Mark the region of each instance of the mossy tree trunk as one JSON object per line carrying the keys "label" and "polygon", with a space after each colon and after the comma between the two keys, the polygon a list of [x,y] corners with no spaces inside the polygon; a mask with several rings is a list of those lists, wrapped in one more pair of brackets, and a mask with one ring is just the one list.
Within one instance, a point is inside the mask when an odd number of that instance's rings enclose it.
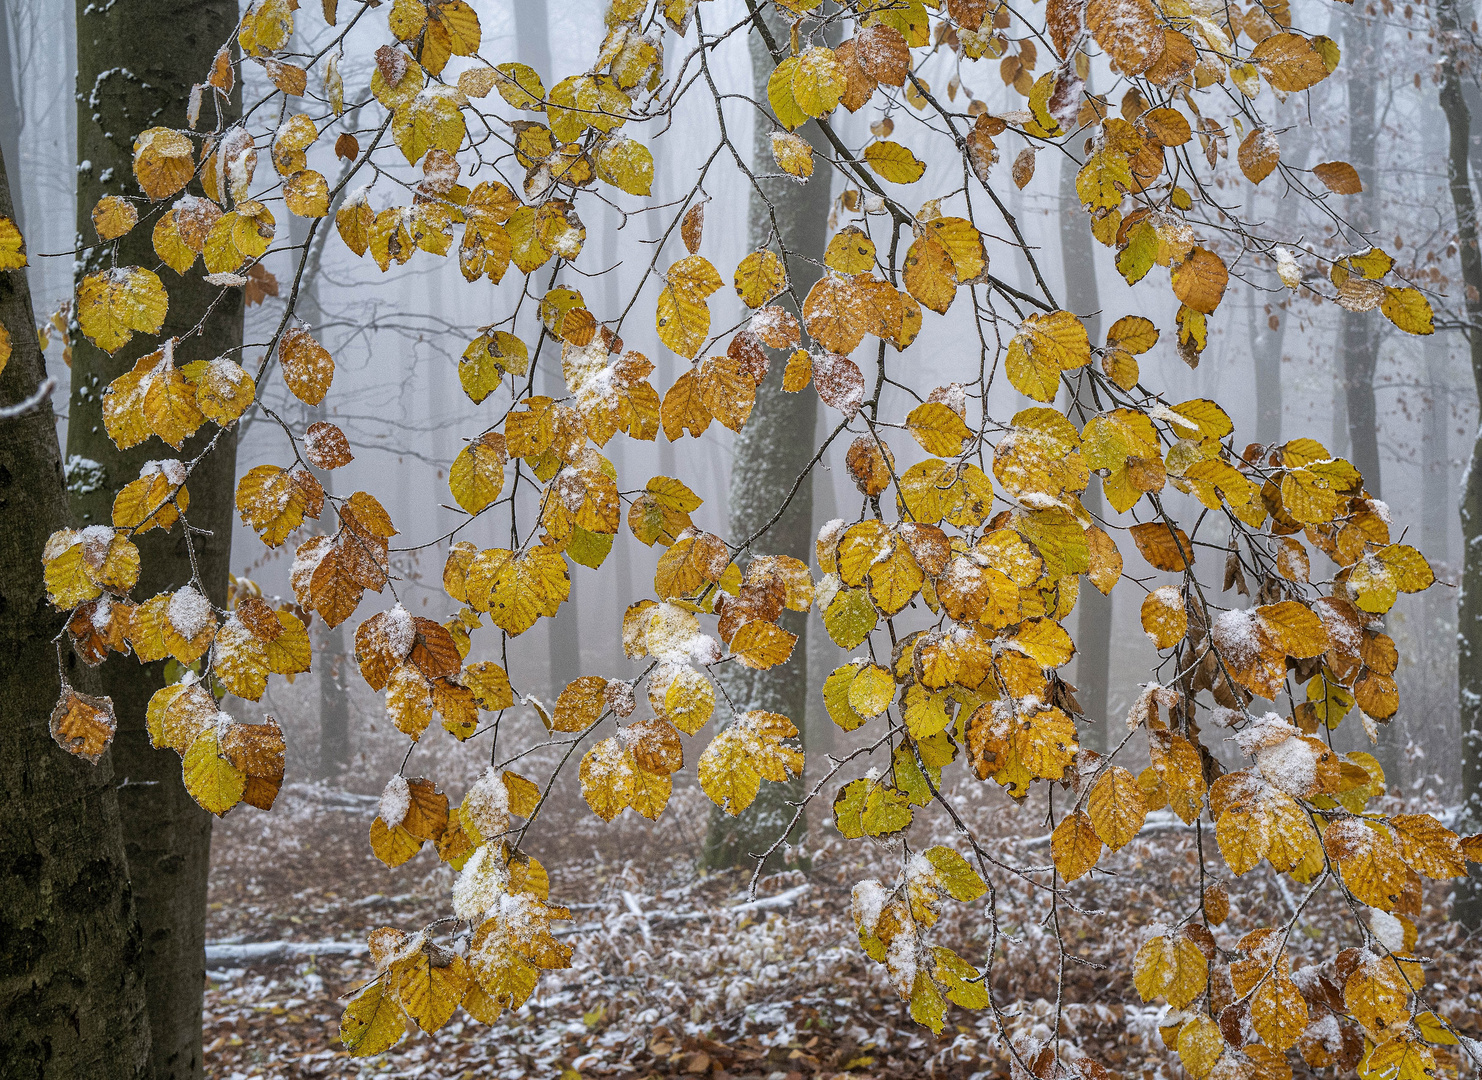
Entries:
{"label": "mossy tree trunk", "polygon": [[[49,737],[49,717],[61,690],[53,637],[61,631],[65,617],[47,602],[39,559],[50,532],[68,525],[68,510],[53,408],[47,401],[20,417],[0,419],[0,792],[0,1023],[0,1075],[7,1077],[142,1080],[148,1076],[150,1036],[142,973],[142,942],[134,912],[112,764],[107,754],[96,766],[65,752]],[[0,409],[29,399],[45,378],[25,270],[0,271],[0,318],[14,350],[0,375]],[[65,647],[69,681],[83,690],[93,690],[89,673]],[[0,155],[0,218],[14,217],[4,158]]]}
{"label": "mossy tree trunk", "polygon": [[[136,906],[144,934],[146,988],[156,1076],[162,1079],[200,1077],[205,910],[212,820],[185,792],[176,755],[151,748],[145,726],[145,704],[165,680],[163,662],[139,667],[134,661],[116,659],[101,670],[102,690],[114,699],[119,725],[113,751],[115,771],[129,782],[118,791]],[[191,85],[205,79],[217,50],[230,39],[238,18],[237,0],[144,0],[107,4],[77,0],[78,160],[88,166],[78,172],[77,229],[85,244],[95,239],[89,214],[102,195],[140,196],[132,172],[132,139],[143,128],[160,125],[184,128]],[[157,344],[140,336],[111,357],[79,338],[74,351],[67,456],[98,462],[102,478],[71,489],[73,516],[82,525],[109,521],[112,493],[135,477],[147,459],[173,456],[170,449],[153,439],[122,453],[108,439],[101,418],[101,399],[109,383]],[[193,539],[204,592],[219,608],[225,605],[233,516],[236,434],[228,430],[191,475],[189,521],[204,532]],[[226,354],[242,360],[242,298],[204,283],[198,268],[185,278],[159,268],[170,302],[162,335],[183,337],[202,324],[176,351],[179,363]],[[182,527],[165,534],[155,530],[139,539],[143,571],[134,595],[142,599],[187,583],[192,573]],[[151,241],[152,218],[141,212],[141,224],[119,242],[117,265],[159,266]],[[111,263],[112,253],[97,247],[84,250],[77,263],[80,275]],[[210,424],[178,454],[183,461],[199,455],[209,437]],[[203,128],[216,122],[209,101],[202,114]]]}

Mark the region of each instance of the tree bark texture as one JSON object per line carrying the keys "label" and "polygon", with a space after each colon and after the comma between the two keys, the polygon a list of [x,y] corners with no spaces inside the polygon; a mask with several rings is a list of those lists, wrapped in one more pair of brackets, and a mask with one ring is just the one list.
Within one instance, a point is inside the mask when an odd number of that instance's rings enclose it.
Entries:
{"label": "tree bark texture", "polygon": [[[775,356],[767,377],[758,388],[755,406],[734,442],[728,508],[730,536],[736,543],[761,529],[776,512],[815,453],[816,402],[813,393],[788,394],[782,390],[783,365]],[[831,198],[831,171],[820,167],[801,188],[789,176],[762,178],[749,199],[749,251],[775,244],[804,258],[784,256],[792,293],[801,300],[821,275],[821,258],[826,246]],[[801,729],[805,726],[809,691],[807,636],[810,630],[807,613],[786,611],[778,624],[799,637],[787,662],[761,672],[729,664],[722,675],[725,691],[737,711],[765,710],[785,715]],[[705,862],[718,867],[738,865],[767,849],[787,827],[802,789],[801,778],[783,783],[765,783],[753,806],[735,818],[714,810],[707,840]],[[812,483],[804,481],[777,523],[757,541],[756,553],[788,555],[808,563],[812,551]],[[756,99],[766,101],[766,84],[775,64],[759,32],[749,35]],[[774,173],[769,125],[759,119],[754,128],[752,162],[757,173]],[[811,121],[799,133],[821,151],[826,145],[825,137]],[[775,39],[787,41],[787,24],[769,13],[766,17]],[[793,303],[780,297],[778,302],[796,313]]]}
{"label": "tree bark texture", "polygon": [[[142,942],[134,911],[111,760],[106,754],[96,766],[67,753],[49,736],[49,717],[61,690],[53,637],[61,631],[65,617],[47,602],[40,558],[49,534],[69,522],[53,409],[48,401],[20,418],[0,419],[0,791],[0,1042],[0,1074],[7,1078],[143,1080],[148,1076],[150,1039],[142,971]],[[0,318],[14,350],[0,375],[0,408],[29,398],[45,378],[25,270],[0,271]],[[69,679],[84,691],[93,689],[89,673],[65,646]],[[0,217],[11,217],[14,206],[0,155]]]}
{"label": "tree bark texture", "polygon": [[[155,1069],[160,1080],[200,1077],[205,910],[212,818],[184,791],[179,760],[170,752],[151,748],[145,726],[145,709],[151,694],[165,683],[163,662],[143,666],[117,659],[101,668],[102,689],[114,700],[119,726],[113,749],[114,770],[129,781],[119,795],[136,904],[144,935],[146,982]],[[139,196],[132,172],[132,140],[139,131],[154,125],[184,128],[191,84],[205,80],[217,50],[230,39],[238,19],[237,0],[145,0],[108,4],[77,0],[78,95],[78,160],[90,166],[78,172],[77,232],[86,242],[96,238],[89,215],[101,195]],[[157,345],[140,335],[111,357],[79,337],[74,350],[67,456],[98,462],[102,479],[70,487],[74,517],[80,525],[109,522],[112,493],[137,476],[145,460],[176,455],[154,439],[121,453],[105,435],[100,402],[109,383]],[[205,593],[216,606],[225,607],[233,518],[236,432],[227,430],[189,478],[189,522],[209,534],[194,537],[195,552]],[[203,328],[176,349],[179,363],[226,354],[242,360],[242,297],[203,282],[198,268],[185,277],[160,267],[170,306],[161,335],[183,337],[201,322]],[[192,578],[183,527],[166,534],[156,530],[138,539],[143,569],[134,595],[141,599],[181,586]],[[117,265],[159,266],[150,241],[154,216],[141,211],[141,223],[118,243]],[[78,275],[108,266],[114,257],[108,247],[93,247],[79,257]],[[200,453],[214,428],[208,424],[177,456],[187,461]],[[200,116],[202,129],[213,127],[217,118],[209,101]]]}
{"label": "tree bark texture", "polygon": [[[1463,546],[1463,564],[1458,609],[1458,683],[1462,762],[1463,815],[1457,831],[1474,832],[1482,828],[1482,432],[1480,428],[1473,445],[1463,487],[1460,511]],[[1482,392],[1482,253],[1479,249],[1476,209],[1469,168],[1470,113],[1464,98],[1458,51],[1468,47],[1462,36],[1463,23],[1457,0],[1438,0],[1436,11],[1441,60],[1440,105],[1446,117],[1449,132],[1448,179],[1456,219],[1470,359],[1475,384]],[[1470,863],[1471,876],[1458,882],[1453,893],[1453,917],[1472,929],[1482,928],[1482,871]]]}

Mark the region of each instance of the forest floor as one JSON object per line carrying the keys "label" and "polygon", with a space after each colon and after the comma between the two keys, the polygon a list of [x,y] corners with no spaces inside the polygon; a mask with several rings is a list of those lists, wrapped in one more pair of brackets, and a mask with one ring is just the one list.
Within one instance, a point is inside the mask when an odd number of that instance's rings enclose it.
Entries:
{"label": "forest floor", "polygon": [[[344,998],[375,974],[363,942],[378,925],[414,930],[450,912],[451,873],[430,848],[394,871],[374,860],[365,836],[376,800],[291,784],[270,815],[233,814],[216,828],[207,938],[213,945],[288,942],[298,951],[247,960],[221,948],[209,949],[204,1033],[206,1075],[213,1078],[282,1077],[558,1078],[675,1076],[791,1080],[816,1077],[985,1078],[1011,1075],[1005,1038],[1024,1048],[1046,1041],[1054,1027],[1058,955],[1042,892],[1019,876],[998,883],[996,906],[1008,939],[996,961],[994,987],[1007,1008],[1003,1033],[990,1014],[951,1008],[940,1037],[912,1022],[879,967],[861,953],[849,912],[851,888],[864,877],[893,878],[899,848],[841,842],[831,827],[814,828],[807,867],[767,877],[750,904],[743,873],[698,874],[695,856],[708,811],[697,792],[676,788],[666,827],[620,821],[607,828],[571,807],[549,832],[560,839],[537,855],[551,873],[552,901],[573,908],[565,939],[576,947],[571,969],[547,973],[528,1005],[489,1028],[461,1013],[433,1036],[416,1031],[379,1059],[350,1059],[337,1038]],[[1130,983],[1131,959],[1149,923],[1178,921],[1200,886],[1194,831],[1170,820],[1155,824],[1072,889],[1077,912],[1063,906],[1057,915],[1076,956],[1067,966],[1060,1024],[1062,1036],[1122,1077],[1156,1080],[1179,1073],[1157,1032],[1163,1006],[1143,1004]],[[1446,988],[1443,1013],[1464,1035],[1482,1036],[1482,947],[1444,922],[1445,886],[1427,882],[1420,943],[1433,989]],[[1264,866],[1231,884],[1232,912],[1215,937],[1227,949],[1248,929],[1287,921],[1297,906],[1291,884]],[[1320,895],[1305,907],[1291,946],[1294,967],[1322,960],[1357,939],[1351,915]],[[1004,859],[1020,866],[1049,863],[1038,815],[994,805],[972,810],[995,822]],[[987,937],[981,902],[951,906],[935,930],[937,940],[981,961]],[[1292,1052],[1297,1074],[1315,1074]]]}

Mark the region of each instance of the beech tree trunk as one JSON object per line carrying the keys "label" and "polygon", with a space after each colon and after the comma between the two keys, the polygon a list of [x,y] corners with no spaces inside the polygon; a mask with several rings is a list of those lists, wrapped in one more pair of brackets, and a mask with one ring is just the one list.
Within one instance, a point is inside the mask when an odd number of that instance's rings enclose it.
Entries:
{"label": "beech tree trunk", "polygon": [[[1367,235],[1377,227],[1376,108],[1375,54],[1382,45],[1383,23],[1357,10],[1346,16],[1345,42],[1351,65],[1347,87],[1349,111],[1349,159],[1362,181],[1363,191],[1356,203],[1354,224]],[[1379,342],[1370,313],[1344,311],[1340,315],[1343,382],[1351,461],[1362,473],[1367,491],[1376,498],[1381,497],[1381,471],[1377,438],[1377,413],[1373,383]]]}
{"label": "beech tree trunk", "polygon": [[[68,525],[68,510],[53,408],[47,401],[20,418],[0,419],[0,791],[0,1032],[0,1076],[29,1078],[146,1080],[149,1074],[150,1031],[145,1006],[140,931],[135,917],[110,756],[93,765],[62,750],[49,736],[49,717],[61,690],[53,637],[61,631],[65,617],[46,601],[40,556],[50,532]],[[0,408],[29,399],[45,378],[25,270],[0,271],[0,317],[13,351],[0,376]],[[69,680],[80,689],[92,690],[92,674],[64,647]],[[0,153],[0,218],[13,216],[13,203]]]}
{"label": "beech tree trunk", "polygon": [[[1458,607],[1458,681],[1462,763],[1463,814],[1456,830],[1466,833],[1482,830],[1482,432],[1480,428],[1471,451],[1461,502],[1463,565]],[[1448,178],[1456,221],[1471,365],[1476,387],[1482,393],[1482,253],[1478,246],[1478,225],[1469,167],[1470,113],[1464,98],[1458,52],[1468,46],[1462,39],[1462,19],[1457,0],[1438,0],[1436,11],[1442,74],[1439,101],[1447,120],[1449,137]],[[1452,916],[1472,930],[1482,928],[1482,873],[1475,864],[1469,864],[1470,876],[1457,882],[1453,895]]]}
{"label": "beech tree trunk", "polygon": [[[734,443],[728,506],[729,534],[735,542],[751,536],[771,518],[815,453],[816,397],[810,393],[789,394],[782,390],[783,365],[774,354],[769,373],[757,390],[756,404]],[[831,170],[820,167],[802,187],[787,176],[764,178],[749,199],[748,250],[773,244],[816,261],[784,257],[793,294],[802,299],[820,276],[831,200]],[[809,690],[807,636],[811,627],[806,613],[786,611],[777,624],[799,637],[787,662],[761,672],[728,663],[722,676],[725,690],[737,712],[761,710],[784,714],[802,730],[806,723]],[[705,862],[714,868],[741,865],[765,851],[788,826],[802,792],[801,778],[782,783],[766,782],[752,806],[736,818],[714,809],[706,844]],[[756,552],[790,556],[810,562],[813,484],[804,482],[779,521],[757,543]],[[765,102],[767,80],[776,65],[761,36],[755,29],[749,36],[755,98]],[[754,130],[752,162],[757,173],[774,173],[769,126],[759,118]],[[798,132],[821,151],[828,144],[815,123],[810,122]],[[765,15],[775,40],[787,41],[787,24],[772,14]],[[780,235],[773,235],[774,214]],[[801,826],[789,840],[796,843]]]}
{"label": "beech tree trunk", "polygon": [[[350,758],[348,685],[345,679],[348,661],[344,624],[323,628],[315,655],[318,662],[318,702],[320,729],[319,755],[315,775],[319,780],[334,780],[349,766]],[[319,292],[319,278],[324,250],[332,230],[322,227],[317,232],[307,253],[296,308],[299,319],[315,329],[322,324],[324,315]],[[290,237],[296,248],[309,243],[309,220],[295,215],[289,218]],[[306,423],[332,420],[329,409],[322,403],[312,409],[305,407]],[[329,496],[334,494],[334,475],[332,471],[310,468]],[[345,162],[340,176],[331,182],[331,189],[337,188],[351,164]],[[345,197],[342,193],[339,203],[329,208],[331,218]]]}
{"label": "beech tree trunk", "polygon": [[[1078,700],[1090,725],[1082,730],[1080,743],[1099,753],[1105,753],[1108,743],[1110,654],[1113,620],[1113,601],[1083,578],[1078,595],[1077,644],[1075,679]],[[1094,344],[1103,341],[1093,239],[1085,225],[1074,183],[1080,163],[1072,157],[1062,162],[1060,185],[1060,233],[1067,302],[1071,311],[1081,317]],[[1083,495],[1082,505],[1093,517],[1102,518],[1106,512],[1099,478],[1092,477]]]}
{"label": "beech tree trunk", "polygon": [[[119,725],[113,748],[114,768],[128,783],[118,790],[126,848],[144,944],[144,962],[155,1071],[159,1080],[182,1080],[202,1075],[201,1015],[204,980],[204,931],[212,817],[186,794],[175,754],[151,748],[145,726],[146,702],[165,683],[164,662],[140,666],[134,660],[118,658],[100,668],[102,690],[113,698]],[[218,48],[230,39],[238,19],[237,0],[137,0],[108,4],[77,0],[78,96],[78,162],[77,232],[85,245],[97,239],[89,215],[101,195],[139,196],[132,172],[132,140],[140,130],[157,124],[184,128],[191,84],[205,79]],[[112,493],[136,477],[146,460],[177,455],[155,439],[121,453],[105,435],[100,402],[109,383],[157,345],[141,335],[111,357],[79,337],[73,351],[68,456],[100,464],[101,481],[71,486],[73,516],[81,525],[109,522]],[[228,430],[190,478],[189,522],[209,534],[195,536],[195,551],[206,593],[215,606],[225,607],[233,516],[236,437]],[[162,266],[159,271],[170,299],[163,335],[183,336],[205,318],[203,329],[177,348],[177,363],[239,353],[243,337],[241,292],[232,290],[206,315],[222,290],[203,282],[198,268],[185,278]],[[192,576],[182,527],[165,534],[157,529],[138,539],[143,569],[134,595],[142,599],[183,584]],[[119,242],[118,265],[158,266],[149,224],[142,223]],[[107,247],[92,247],[79,254],[78,276],[111,263]],[[183,461],[198,455],[214,428],[209,424],[177,454]],[[202,129],[215,125],[214,109],[208,101],[201,116]]]}
{"label": "beech tree trunk", "polygon": [[[1255,379],[1256,413],[1255,441],[1265,444],[1279,443],[1282,439],[1283,395],[1281,363],[1285,332],[1290,314],[1285,308],[1274,308],[1269,316],[1256,307],[1256,293],[1252,290],[1249,301],[1249,329]],[[1273,328],[1269,322],[1274,317],[1278,324]]]}
{"label": "beech tree trunk", "polygon": [[[557,617],[546,621],[548,676],[549,680],[547,708],[553,707],[555,698],[566,684],[581,674],[580,611],[577,590],[573,590]],[[545,0],[512,0],[516,52],[519,60],[534,69],[546,83],[553,85],[555,80],[550,42],[548,5]],[[559,398],[567,396],[568,391],[561,373],[559,358],[559,342],[552,342],[556,347],[555,352],[548,348],[542,352],[539,392]]]}

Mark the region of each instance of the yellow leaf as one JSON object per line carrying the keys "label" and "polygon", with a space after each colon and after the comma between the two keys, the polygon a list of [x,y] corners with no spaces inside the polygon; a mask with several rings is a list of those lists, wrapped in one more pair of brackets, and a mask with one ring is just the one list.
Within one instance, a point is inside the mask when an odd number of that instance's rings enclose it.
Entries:
{"label": "yellow leaf", "polygon": [[1088,337],[1084,326],[1076,316],[1065,310],[1046,314],[1033,313],[1026,317],[1019,331],[1011,341],[1005,363],[1006,374],[1015,387],[1033,399],[1052,403],[1058,391],[1061,372],[1078,369],[1088,363],[1091,355]]}
{"label": "yellow leaf", "polygon": [[947,311],[955,297],[957,285],[955,270],[951,258],[940,244],[928,237],[921,237],[912,243],[907,253],[902,279],[910,295],[923,305],[942,315]]}
{"label": "yellow leaf", "polygon": [[[831,49],[816,46],[807,49],[794,58],[795,65],[790,78],[791,96],[800,112],[810,117],[823,117],[835,108],[847,89],[847,76]],[[786,123],[786,119],[779,114],[779,119]]]}
{"label": "yellow leaf", "polygon": [[194,175],[195,165],[191,140],[180,132],[164,127],[154,127],[146,130],[136,137],[133,146],[135,176],[146,195],[154,202],[181,191]]}
{"label": "yellow leaf", "polygon": [[261,56],[278,50],[286,44],[293,31],[293,7],[288,0],[257,0],[242,19],[238,34],[238,40],[244,52],[250,56]]}
{"label": "yellow leaf", "polygon": [[413,956],[400,959],[391,965],[389,973],[395,984],[394,991],[403,1009],[422,1030],[430,1033],[438,1030],[450,1020],[467,990],[471,977],[465,960],[458,955],[429,944]]}
{"label": "yellow leaf", "polygon": [[264,255],[275,232],[275,221],[270,211],[258,201],[239,202],[234,210],[221,216],[215,223],[207,236],[203,250],[203,261],[209,274],[236,273],[248,262]]}
{"label": "yellow leaf", "polygon": [[743,666],[757,670],[764,670],[786,661],[791,655],[797,636],[779,627],[774,623],[761,620],[754,620],[739,627],[730,644],[731,653]]}
{"label": "yellow leaf", "polygon": [[138,221],[138,212],[132,204],[115,196],[104,196],[95,206],[92,212],[92,221],[100,239],[106,242],[116,239],[128,233]]}
{"label": "yellow leaf", "polygon": [[406,1018],[402,1009],[388,989],[389,977],[379,979],[371,984],[348,1004],[341,1019],[340,1030],[341,1041],[353,1056],[366,1057],[383,1053],[400,1041],[406,1031]]}
{"label": "yellow leaf", "polygon": [[927,453],[939,457],[953,457],[961,452],[963,442],[971,437],[972,433],[960,416],[948,406],[939,402],[927,402],[916,407],[908,415],[906,423],[909,431]]}
{"label": "yellow leaf", "polygon": [[21,268],[27,265],[25,242],[14,221],[9,218],[0,216],[0,272]]}
{"label": "yellow leaf", "polygon": [[1124,316],[1115,322],[1107,333],[1107,343],[1109,347],[1116,347],[1138,356],[1154,347],[1159,337],[1159,332],[1151,321],[1141,316]]}
{"label": "yellow leaf", "polygon": [[863,152],[863,158],[873,171],[883,179],[892,183],[909,184],[918,181],[924,174],[926,166],[904,145],[891,141],[880,141],[868,145]]}
{"label": "yellow leaf", "polygon": [[1177,1040],[1177,1050],[1182,1066],[1194,1080],[1203,1080],[1210,1075],[1224,1050],[1224,1041],[1218,1024],[1208,1016],[1200,1015],[1185,1024],[1179,1032]]}
{"label": "yellow leaf", "polygon": [[700,757],[698,773],[702,789],[713,802],[728,814],[738,815],[754,802],[762,779],[783,782],[791,775],[802,775],[803,754],[782,742],[797,735],[797,730],[787,718],[778,714],[758,711],[738,714],[732,722],[712,740]]}
{"label": "yellow leaf", "polygon": [[713,712],[715,697],[714,687],[704,674],[686,666],[678,671],[665,691],[663,702],[663,713],[679,730],[690,735],[696,734],[710,718]]}
{"label": "yellow leaf", "polygon": [[800,106],[795,97],[792,84],[794,75],[800,65],[797,57],[790,57],[782,61],[769,77],[767,91],[768,99],[779,122],[789,131],[795,130],[808,120],[808,115]]}
{"label": "yellow leaf", "polygon": [[279,357],[285,382],[297,398],[309,405],[318,405],[324,398],[333,379],[335,364],[329,352],[302,327],[294,327],[284,333],[279,346]]}
{"label": "yellow leaf", "polygon": [[241,800],[246,786],[246,776],[221,753],[217,729],[214,725],[206,728],[194,740],[185,754],[183,766],[185,787],[194,799],[205,809],[219,817],[224,815]]}
{"label": "yellow leaf", "polygon": [[1091,819],[1084,811],[1076,810],[1060,822],[1052,833],[1051,842],[1052,859],[1058,872],[1068,883],[1080,877],[1094,867],[1102,852],[1102,842],[1095,829]]}
{"label": "yellow leaf", "polygon": [[541,111],[546,92],[538,73],[523,63],[504,63],[493,69],[495,76],[491,84],[510,105],[518,109]]}
{"label": "yellow leaf", "polygon": [[914,817],[908,797],[902,792],[877,779],[861,778],[844,785],[837,794],[832,804],[835,826],[841,835],[848,839],[858,839],[864,836],[877,837],[893,835],[909,827]]}
{"label": "yellow leaf", "polygon": [[470,514],[477,514],[498,499],[503,487],[505,466],[507,458],[504,436],[497,432],[490,432],[470,442],[460,451],[449,470],[449,482],[450,490],[458,504]]}
{"label": "yellow leaf", "polygon": [[1187,617],[1183,599],[1176,587],[1164,586],[1149,593],[1143,600],[1140,616],[1143,628],[1159,650],[1171,648],[1183,639],[1187,631]]}
{"label": "yellow leaf", "polygon": [[812,176],[814,167],[812,146],[800,136],[786,132],[774,132],[771,136],[771,148],[775,162],[782,171],[794,177],[805,180]]}
{"label": "yellow leaf", "polygon": [[195,381],[196,403],[202,415],[225,428],[237,419],[255,399],[256,391],[255,380],[237,363],[224,357],[219,357],[206,363]]}
{"label": "yellow leaf", "polygon": [[1149,938],[1138,950],[1133,965],[1134,984],[1143,1000],[1148,1001],[1163,995],[1174,1009],[1184,1009],[1204,991],[1208,978],[1208,962],[1196,944],[1185,935],[1160,935]]}
{"label": "yellow leaf", "polygon": [[464,140],[466,129],[455,88],[435,85],[417,93],[410,101],[396,108],[393,117],[392,132],[395,141],[409,163],[414,164],[434,147],[455,154]]}
{"label": "yellow leaf", "polygon": [[1087,804],[1087,811],[1097,835],[1112,851],[1118,850],[1132,840],[1142,828],[1148,810],[1146,802],[1134,776],[1127,770],[1118,766],[1109,766],[1092,788]]}
{"label": "yellow leaf", "polygon": [[653,177],[654,163],[651,151],[642,143],[626,137],[620,137],[603,142],[596,155],[597,174],[605,181],[632,195],[646,196],[650,193]]}
{"label": "yellow leaf", "polygon": [[168,343],[166,348],[152,355],[160,357],[153,368],[144,374],[142,380],[144,417],[154,432],[164,441],[179,450],[187,438],[194,434],[204,420],[198,405],[196,389],[173,364],[173,348]]}
{"label": "yellow leaf", "polygon": [[1380,305],[1382,313],[1395,325],[1404,332],[1415,335],[1428,335],[1434,332],[1432,307],[1429,302],[1418,290],[1408,287],[1401,288],[1386,286],[1384,290],[1384,298]]}
{"label": "yellow leaf", "polygon": [[657,302],[656,327],[660,338],[672,351],[691,359],[702,347],[709,333],[710,312],[705,298],[721,287],[721,280],[712,265],[701,256],[691,255],[671,266]]}
{"label": "yellow leaf", "polygon": [[784,266],[780,257],[772,251],[764,249],[750,253],[738,264],[734,277],[734,288],[747,308],[758,309],[786,288],[787,282]]}
{"label": "yellow leaf", "polygon": [[328,215],[329,193],[327,182],[323,175],[313,170],[299,170],[285,180],[283,190],[285,202],[290,212],[299,216],[319,218]]}
{"label": "yellow leaf", "polygon": [[1242,875],[1253,869],[1268,852],[1271,840],[1270,835],[1271,816],[1263,805],[1257,803],[1245,806],[1235,806],[1223,811],[1216,825],[1216,838],[1222,854],[1232,873]]}
{"label": "yellow leaf", "polygon": [[85,276],[79,288],[77,314],[81,331],[98,347],[108,353],[115,352],[130,340],[135,332],[157,334],[162,327],[168,307],[168,298],[159,278],[152,272],[137,266],[103,271]]}

